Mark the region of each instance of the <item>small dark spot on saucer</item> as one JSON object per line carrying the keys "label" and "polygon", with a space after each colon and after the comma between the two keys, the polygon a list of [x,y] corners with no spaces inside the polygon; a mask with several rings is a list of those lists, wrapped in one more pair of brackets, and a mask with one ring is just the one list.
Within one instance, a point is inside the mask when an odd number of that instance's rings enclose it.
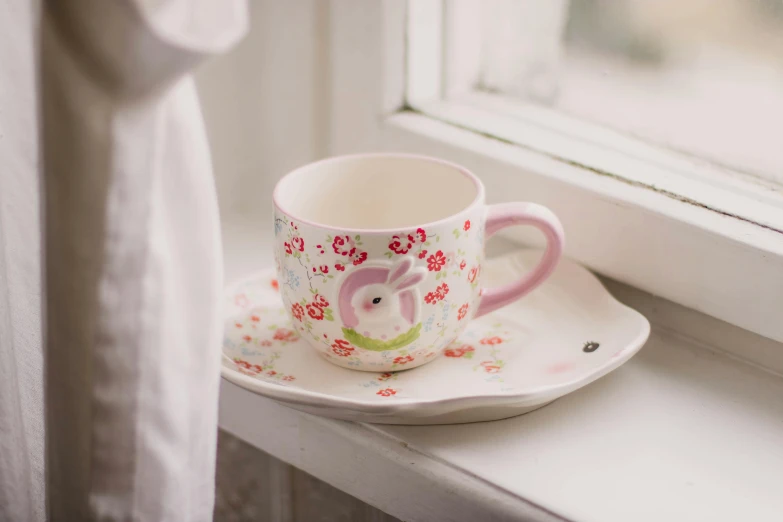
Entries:
{"label": "small dark spot on saucer", "polygon": [[591,353],[595,351],[599,348],[600,344],[596,342],[590,341],[591,342],[586,342],[583,347],[583,351],[587,353]]}

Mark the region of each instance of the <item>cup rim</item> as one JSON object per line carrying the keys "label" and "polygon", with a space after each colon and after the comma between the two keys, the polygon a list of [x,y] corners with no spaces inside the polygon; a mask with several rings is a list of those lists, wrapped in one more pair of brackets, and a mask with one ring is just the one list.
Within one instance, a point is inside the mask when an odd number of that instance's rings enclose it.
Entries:
{"label": "cup rim", "polygon": [[[362,234],[386,234],[398,232],[403,229],[436,227],[452,220],[463,214],[468,213],[484,201],[485,191],[483,184],[478,177],[465,167],[453,162],[425,155],[406,153],[373,152],[333,156],[303,165],[285,174],[276,184],[273,194],[273,203],[276,209],[297,222],[314,227],[329,230]],[[473,201],[460,211],[438,220],[400,228],[373,228],[369,229],[349,227],[337,227],[298,217],[284,208],[280,203],[279,195],[281,184],[288,178],[303,170],[349,159],[370,159],[372,158],[400,158],[420,160],[453,168],[471,181],[476,189],[476,196]]]}

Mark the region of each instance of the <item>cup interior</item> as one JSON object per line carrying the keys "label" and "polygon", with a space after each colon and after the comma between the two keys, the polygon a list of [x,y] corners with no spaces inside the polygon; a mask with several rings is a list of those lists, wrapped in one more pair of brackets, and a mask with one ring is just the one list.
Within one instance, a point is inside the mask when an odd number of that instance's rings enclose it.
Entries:
{"label": "cup interior", "polygon": [[401,229],[432,223],[454,216],[483,198],[483,189],[478,179],[467,170],[451,163],[427,157],[389,154],[373,154],[332,158],[297,169],[284,177],[277,185],[274,196],[276,206],[292,219],[320,226],[357,230]]}

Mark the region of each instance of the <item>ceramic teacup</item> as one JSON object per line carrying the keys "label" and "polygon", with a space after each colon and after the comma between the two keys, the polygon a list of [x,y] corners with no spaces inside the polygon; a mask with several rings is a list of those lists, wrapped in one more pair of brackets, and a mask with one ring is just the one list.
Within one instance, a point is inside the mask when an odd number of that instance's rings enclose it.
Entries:
{"label": "ceramic teacup", "polygon": [[[459,165],[423,156],[384,153],[335,157],[304,166],[286,175],[276,186],[274,193],[275,254],[281,297],[297,331],[328,361],[347,368],[371,371],[394,371],[412,368],[433,360],[462,332],[468,321],[515,301],[542,283],[553,271],[561,255],[564,239],[561,223],[551,211],[535,203],[506,203],[486,206],[484,186],[474,174]],[[548,244],[539,264],[521,279],[497,288],[486,289],[481,286],[485,239],[504,227],[519,224],[533,225],[544,233]]]}

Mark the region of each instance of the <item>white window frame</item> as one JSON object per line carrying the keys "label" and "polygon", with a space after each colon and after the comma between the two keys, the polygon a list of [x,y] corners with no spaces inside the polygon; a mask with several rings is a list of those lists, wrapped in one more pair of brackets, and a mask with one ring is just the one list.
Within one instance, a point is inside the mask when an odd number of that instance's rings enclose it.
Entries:
{"label": "white window frame", "polygon": [[[374,150],[400,150],[443,157],[469,167],[485,182],[490,203],[511,200],[531,200],[548,206],[562,219],[567,235],[566,254],[604,275],[783,343],[783,222],[777,194],[741,179],[723,175],[720,183],[708,182],[699,172],[683,175],[676,157],[657,162],[640,160],[638,155],[608,170],[586,166],[592,161],[618,161],[587,148],[581,153],[594,155],[587,163],[568,159],[579,144],[552,133],[529,132],[527,143],[517,144],[518,130],[508,128],[511,118],[478,109],[472,102],[440,102],[442,70],[430,75],[408,74],[409,69],[432,70],[433,58],[442,55],[440,17],[432,15],[442,8],[441,0],[416,0],[413,8],[430,14],[430,19],[416,17],[417,24],[409,26],[406,1],[384,0],[377,2],[351,1],[331,2],[329,52],[331,63],[329,153],[340,154]],[[526,235],[515,232],[515,237],[530,240]]]}

